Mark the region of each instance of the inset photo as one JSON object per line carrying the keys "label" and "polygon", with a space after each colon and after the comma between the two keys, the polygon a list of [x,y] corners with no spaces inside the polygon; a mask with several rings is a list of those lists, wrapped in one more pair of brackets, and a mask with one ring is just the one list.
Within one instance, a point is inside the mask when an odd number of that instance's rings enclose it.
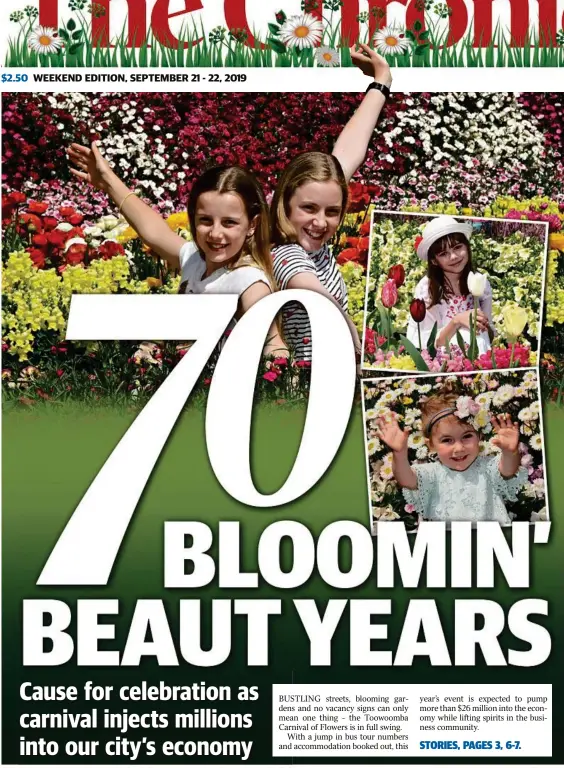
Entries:
{"label": "inset photo", "polygon": [[375,534],[378,521],[402,521],[408,530],[415,530],[420,521],[495,521],[505,526],[515,521],[535,522],[548,519],[545,477],[543,432],[538,372],[529,370],[432,376],[399,377],[363,381],[363,401],[371,526]]}
{"label": "inset photo", "polygon": [[364,318],[362,357],[364,369],[433,372],[455,372],[520,368],[536,365],[540,339],[548,234],[547,222],[404,213],[373,211]]}

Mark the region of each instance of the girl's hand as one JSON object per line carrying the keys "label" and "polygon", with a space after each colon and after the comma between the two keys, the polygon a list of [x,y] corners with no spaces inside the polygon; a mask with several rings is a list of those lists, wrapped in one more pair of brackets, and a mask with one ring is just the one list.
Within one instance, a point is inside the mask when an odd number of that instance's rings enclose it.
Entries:
{"label": "girl's hand", "polygon": [[513,453],[517,453],[519,442],[519,429],[518,424],[513,424],[508,413],[492,418],[492,426],[496,435],[491,441],[492,444],[498,447],[503,451]]}
{"label": "girl's hand", "polygon": [[407,450],[408,434],[409,430],[403,431],[399,426],[396,414],[390,413],[385,416],[378,417],[377,422],[377,428],[376,433],[379,439],[383,441],[394,453],[400,453]]}
{"label": "girl's hand", "polygon": [[[457,329],[463,328],[469,330],[474,310],[468,310],[459,314],[454,317],[454,321]],[[489,322],[488,318],[482,310],[478,308],[476,322],[476,328],[477,334],[487,330],[489,326]]]}
{"label": "girl's hand", "polygon": [[75,143],[71,144],[68,150],[69,159],[81,170],[70,168],[71,173],[78,178],[91,184],[98,189],[107,191],[108,181],[113,172],[108,163],[99,151],[95,142],[92,142],[91,148]]}
{"label": "girl's hand", "polygon": [[374,78],[374,80],[385,85],[390,86],[392,82],[392,77],[390,68],[385,58],[377,53],[367,45],[363,43],[359,43],[352,47],[350,51],[352,61],[366,75]]}

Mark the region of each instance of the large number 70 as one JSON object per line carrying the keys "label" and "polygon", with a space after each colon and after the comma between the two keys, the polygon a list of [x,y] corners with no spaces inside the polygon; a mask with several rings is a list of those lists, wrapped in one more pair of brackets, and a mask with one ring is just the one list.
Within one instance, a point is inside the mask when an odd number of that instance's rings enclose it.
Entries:
{"label": "large number 70", "polygon": [[[219,356],[208,395],[205,426],[207,448],[211,466],[220,484],[234,498],[246,505],[265,508],[286,504],[306,493],[323,475],[331,463],[345,434],[354,395],[355,378],[354,349],[347,323],[338,308],[326,298],[312,291],[292,290],[272,294],[258,302],[239,320]],[[114,295],[92,295],[72,297],[67,333],[67,340],[195,340],[194,344],[141,411],[92,482],[58,540],[38,580],[39,585],[106,585],[120,546],[145,485],[183,407],[205,365],[237,309],[237,295],[182,296],[164,295],[140,296]],[[250,439],[253,397],[257,371],[268,330],[280,309],[290,300],[299,301],[307,310],[312,328],[313,360],[307,413],[300,446],[292,469],[281,488],[268,496],[260,493],[253,484],[250,465]]]}

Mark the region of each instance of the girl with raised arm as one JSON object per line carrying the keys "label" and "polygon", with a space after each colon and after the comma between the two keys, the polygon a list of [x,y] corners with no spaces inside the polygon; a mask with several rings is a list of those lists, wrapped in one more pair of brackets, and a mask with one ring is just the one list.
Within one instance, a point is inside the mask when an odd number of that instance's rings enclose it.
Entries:
{"label": "girl with raised arm", "polygon": [[409,429],[402,430],[394,413],[390,412],[377,420],[377,435],[393,452],[393,473],[407,503],[412,505],[425,520],[448,521],[495,521],[508,525],[511,521],[503,501],[515,501],[519,490],[527,482],[528,472],[521,464],[519,449],[519,428],[507,414],[492,418],[491,423],[496,436],[490,442],[500,450],[499,455],[484,456],[480,451],[480,439],[472,414],[470,398],[453,395],[430,396],[422,405],[422,428],[430,450],[436,454],[436,460],[425,463],[410,463],[408,456]]}
{"label": "girl with raised arm", "polygon": [[[271,225],[273,244],[274,274],[280,289],[292,288],[313,290],[326,296],[338,306],[348,323],[358,357],[360,357],[360,341],[356,327],[347,312],[347,290],[329,246],[330,242],[344,218],[348,199],[348,182],[363,162],[377,121],[389,93],[391,74],[386,60],[362,43],[359,50],[351,51],[352,60],[362,71],[373,79],[360,106],[341,132],[331,155],[318,152],[306,152],[293,159],[284,171],[276,189],[271,206]],[[311,331],[307,312],[298,302],[290,302],[283,309],[284,331],[285,339],[297,358],[303,360],[311,360]]]}
{"label": "girl with raised arm", "polygon": [[[79,169],[70,168],[73,174],[107,193],[118,206],[119,210],[144,242],[176,269],[181,270],[181,291],[187,293],[202,293],[237,294],[239,299],[238,318],[259,300],[275,289],[270,252],[268,209],[260,184],[250,172],[238,167],[217,167],[204,172],[196,181],[191,191],[188,203],[188,215],[193,241],[189,243],[172,231],[160,215],[136,196],[116,175],[93,142],[91,149],[74,143],[69,149],[69,158]],[[273,324],[264,350],[265,354],[287,355],[287,349],[278,332],[277,326]]]}

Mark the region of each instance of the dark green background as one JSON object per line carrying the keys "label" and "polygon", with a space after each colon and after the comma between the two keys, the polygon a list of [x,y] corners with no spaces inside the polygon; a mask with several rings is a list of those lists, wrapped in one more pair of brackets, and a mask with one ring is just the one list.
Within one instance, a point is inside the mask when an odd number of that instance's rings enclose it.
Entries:
{"label": "dark green background", "polygon": [[[411,589],[377,590],[372,582],[352,591],[333,590],[315,576],[304,586],[287,594],[263,584],[258,590],[218,591],[217,582],[196,591],[163,589],[163,521],[192,519],[205,521],[215,530],[218,520],[242,521],[244,567],[256,566],[256,544],[263,528],[277,519],[298,519],[317,534],[330,522],[346,518],[368,523],[365,465],[360,407],[356,405],[345,440],[331,469],[312,491],[289,506],[265,511],[247,508],[227,496],[211,473],[204,443],[204,413],[190,409],[181,416],[139,505],[106,588],[37,588],[35,582],[53,545],[87,487],[135,416],[132,411],[88,410],[68,405],[5,412],[3,428],[3,761],[7,763],[77,762],[77,758],[65,758],[62,742],[71,738],[108,740],[112,733],[26,730],[26,739],[50,738],[62,744],[57,758],[19,758],[19,717],[22,711],[57,711],[52,703],[21,703],[18,693],[21,682],[76,685],[80,690],[84,681],[117,686],[162,680],[175,685],[203,681],[210,685],[232,685],[234,694],[240,684],[261,686],[259,702],[241,705],[233,700],[232,711],[252,712],[254,728],[238,732],[228,730],[175,732],[173,727],[148,732],[140,728],[123,735],[137,740],[146,735],[153,740],[253,740],[250,762],[289,762],[271,757],[271,683],[499,683],[552,683],[555,718],[553,759],[522,758],[528,762],[563,762],[564,752],[557,713],[562,694],[563,627],[562,573],[563,539],[561,520],[564,475],[561,470],[564,444],[564,411],[548,407],[545,418],[553,527],[549,544],[533,548],[530,590],[511,590],[501,583],[493,590],[443,590]],[[174,635],[180,598],[200,598],[206,603],[219,597],[283,598],[283,614],[270,620],[270,665],[266,668],[246,666],[246,630],[244,617],[233,617],[232,654],[221,667],[194,668],[182,661],[178,667],[160,668],[150,659],[137,668],[81,668],[72,661],[57,668],[23,668],[21,664],[22,598],[49,598],[64,599],[72,608],[77,598],[120,597],[121,605],[117,640],[105,642],[103,649],[122,649],[137,598],[163,598]],[[554,647],[549,660],[537,668],[487,667],[480,658],[475,668],[433,667],[420,658],[412,667],[356,667],[350,665],[347,610],[333,639],[332,667],[309,668],[309,642],[290,600],[313,596],[322,604],[330,598],[393,598],[393,615],[386,621],[390,636],[377,647],[393,650],[399,636],[408,600],[425,597],[436,598],[450,649],[453,645],[453,600],[477,596],[498,601],[507,610],[517,600],[530,596],[549,599],[550,616],[542,622],[550,629]],[[267,493],[283,483],[294,459],[303,421],[303,411],[262,407],[255,415],[253,442],[253,470],[257,486]],[[175,704],[145,702],[138,711],[187,712],[198,706],[214,707],[212,703],[187,702]],[[164,758],[158,749],[154,758],[140,758],[137,762],[199,762],[213,758]],[[508,634],[502,636],[502,648],[526,648]],[[116,700],[98,705],[116,711],[135,706]],[[88,711],[89,705],[81,702],[57,705],[75,711]],[[413,762],[394,753],[382,756],[381,762]],[[101,751],[90,762],[113,762]],[[218,711],[229,711],[229,705],[217,704]],[[505,753],[502,762],[516,761]],[[460,762],[477,762],[466,755]],[[425,762],[437,762],[435,754]]]}

